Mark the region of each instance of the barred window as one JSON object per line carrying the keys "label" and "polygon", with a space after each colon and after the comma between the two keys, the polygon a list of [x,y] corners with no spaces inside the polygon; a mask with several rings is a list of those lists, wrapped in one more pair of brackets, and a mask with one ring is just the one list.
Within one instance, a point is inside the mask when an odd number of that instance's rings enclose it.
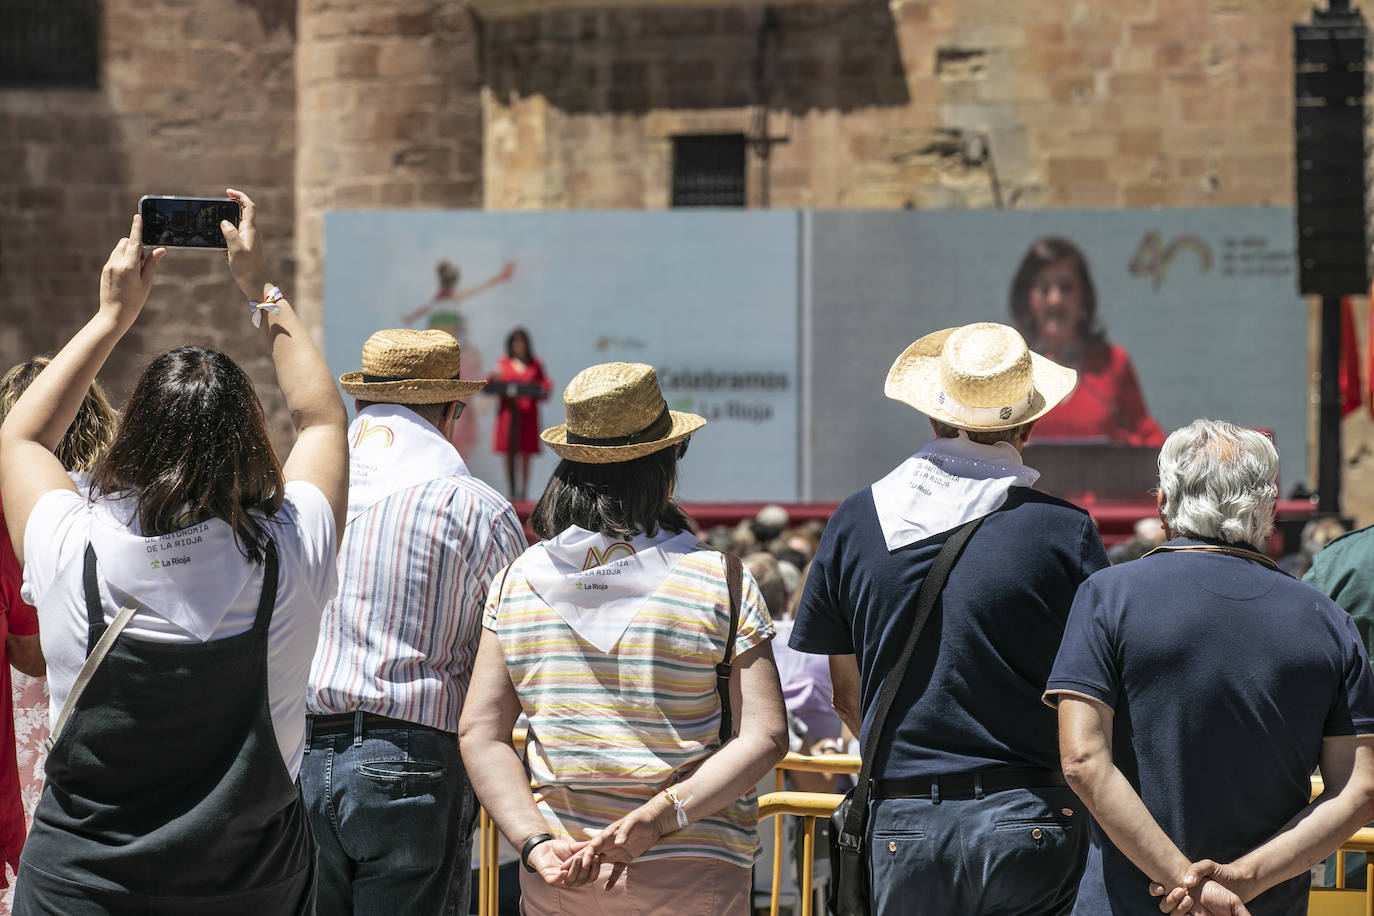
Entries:
{"label": "barred window", "polygon": [[708,206],[721,207],[742,207],[746,205],[745,183],[746,144],[744,134],[722,134],[718,135],[686,135],[673,137],[673,172],[672,207]]}
{"label": "barred window", "polygon": [[0,88],[94,87],[98,85],[100,0],[0,0]]}

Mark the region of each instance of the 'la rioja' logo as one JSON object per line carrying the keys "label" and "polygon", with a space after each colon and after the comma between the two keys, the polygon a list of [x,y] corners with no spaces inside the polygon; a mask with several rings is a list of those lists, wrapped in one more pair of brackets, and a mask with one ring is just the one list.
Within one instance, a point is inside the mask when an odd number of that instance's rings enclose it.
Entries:
{"label": "'la rioja' logo", "polygon": [[589,548],[584,562],[583,571],[603,565],[617,558],[634,556],[636,550],[627,542],[614,542],[606,547],[604,551],[599,551],[595,545]]}

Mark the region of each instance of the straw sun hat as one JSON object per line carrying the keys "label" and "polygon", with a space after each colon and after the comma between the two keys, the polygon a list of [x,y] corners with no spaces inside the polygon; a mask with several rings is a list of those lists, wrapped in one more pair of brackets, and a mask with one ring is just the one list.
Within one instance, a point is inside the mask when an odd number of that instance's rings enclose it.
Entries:
{"label": "straw sun hat", "polygon": [[966,430],[1005,430],[1027,423],[1042,417],[1075,388],[1077,372],[1030,351],[1020,333],[1006,325],[984,322],[939,331],[915,341],[896,359],[886,378],[884,393],[949,426]]}
{"label": "straw sun hat", "polygon": [[680,442],[705,425],[706,420],[694,414],[669,410],[661,392],[655,371],[650,365],[635,363],[613,362],[591,366],[578,373],[569,383],[564,392],[565,424],[544,430],[540,438],[560,457],[578,462],[598,464],[622,462],[648,455]]}
{"label": "straw sun hat", "polygon": [[482,390],[486,384],[486,380],[460,380],[461,348],[454,336],[440,330],[389,329],[376,332],[365,343],[362,350],[362,370],[341,375],[338,382],[348,394],[366,401],[401,404],[441,404],[450,402]]}

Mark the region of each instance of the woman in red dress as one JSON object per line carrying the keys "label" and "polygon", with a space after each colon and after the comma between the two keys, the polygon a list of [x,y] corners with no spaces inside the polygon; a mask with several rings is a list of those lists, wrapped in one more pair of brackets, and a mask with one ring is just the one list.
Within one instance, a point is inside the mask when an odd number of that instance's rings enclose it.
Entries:
{"label": "woman in red dress", "polygon": [[1035,242],[1025,256],[1013,281],[1010,298],[1011,318],[1033,351],[1078,371],[1078,383],[1073,393],[1037,423],[1035,433],[1037,439],[1102,439],[1119,444],[1159,447],[1165,438],[1162,430],[1147,408],[1130,359],[1124,348],[1109,342],[1096,314],[1096,293],[1084,254],[1074,245],[1063,238],[1046,237]]}
{"label": "woman in red dress", "polygon": [[[540,360],[533,354],[529,335],[524,328],[515,328],[506,339],[506,355],[499,359],[491,384],[500,387],[500,400],[494,438],[494,451],[505,454],[509,493],[512,499],[526,500],[527,496],[531,457],[540,451],[537,404],[548,396],[552,386]],[[517,456],[520,464],[519,486],[517,490],[516,470]]]}

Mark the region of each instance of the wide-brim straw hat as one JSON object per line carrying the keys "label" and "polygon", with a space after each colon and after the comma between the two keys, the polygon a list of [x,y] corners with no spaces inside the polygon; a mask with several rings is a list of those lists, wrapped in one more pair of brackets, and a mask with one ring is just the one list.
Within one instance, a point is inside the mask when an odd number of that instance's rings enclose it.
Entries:
{"label": "wide-brim straw hat", "polygon": [[1077,372],[1030,351],[1021,335],[1013,327],[986,322],[938,331],[916,340],[896,359],[886,378],[884,393],[949,426],[971,431],[1010,429],[1039,419],[1075,389]]}
{"label": "wide-brim straw hat", "polygon": [[629,461],[677,444],[705,425],[707,420],[695,414],[669,410],[660,388],[654,368],[646,364],[614,362],[595,365],[581,371],[569,383],[564,391],[565,424],[543,430],[540,438],[560,457],[577,462],[599,464]]}
{"label": "wide-brim straw hat", "polygon": [[386,329],[375,333],[365,342],[362,351],[362,370],[341,375],[338,382],[347,393],[362,400],[381,403],[410,404],[440,404],[450,402],[482,390],[487,384],[485,380],[460,380],[461,347],[453,336],[441,330]]}

